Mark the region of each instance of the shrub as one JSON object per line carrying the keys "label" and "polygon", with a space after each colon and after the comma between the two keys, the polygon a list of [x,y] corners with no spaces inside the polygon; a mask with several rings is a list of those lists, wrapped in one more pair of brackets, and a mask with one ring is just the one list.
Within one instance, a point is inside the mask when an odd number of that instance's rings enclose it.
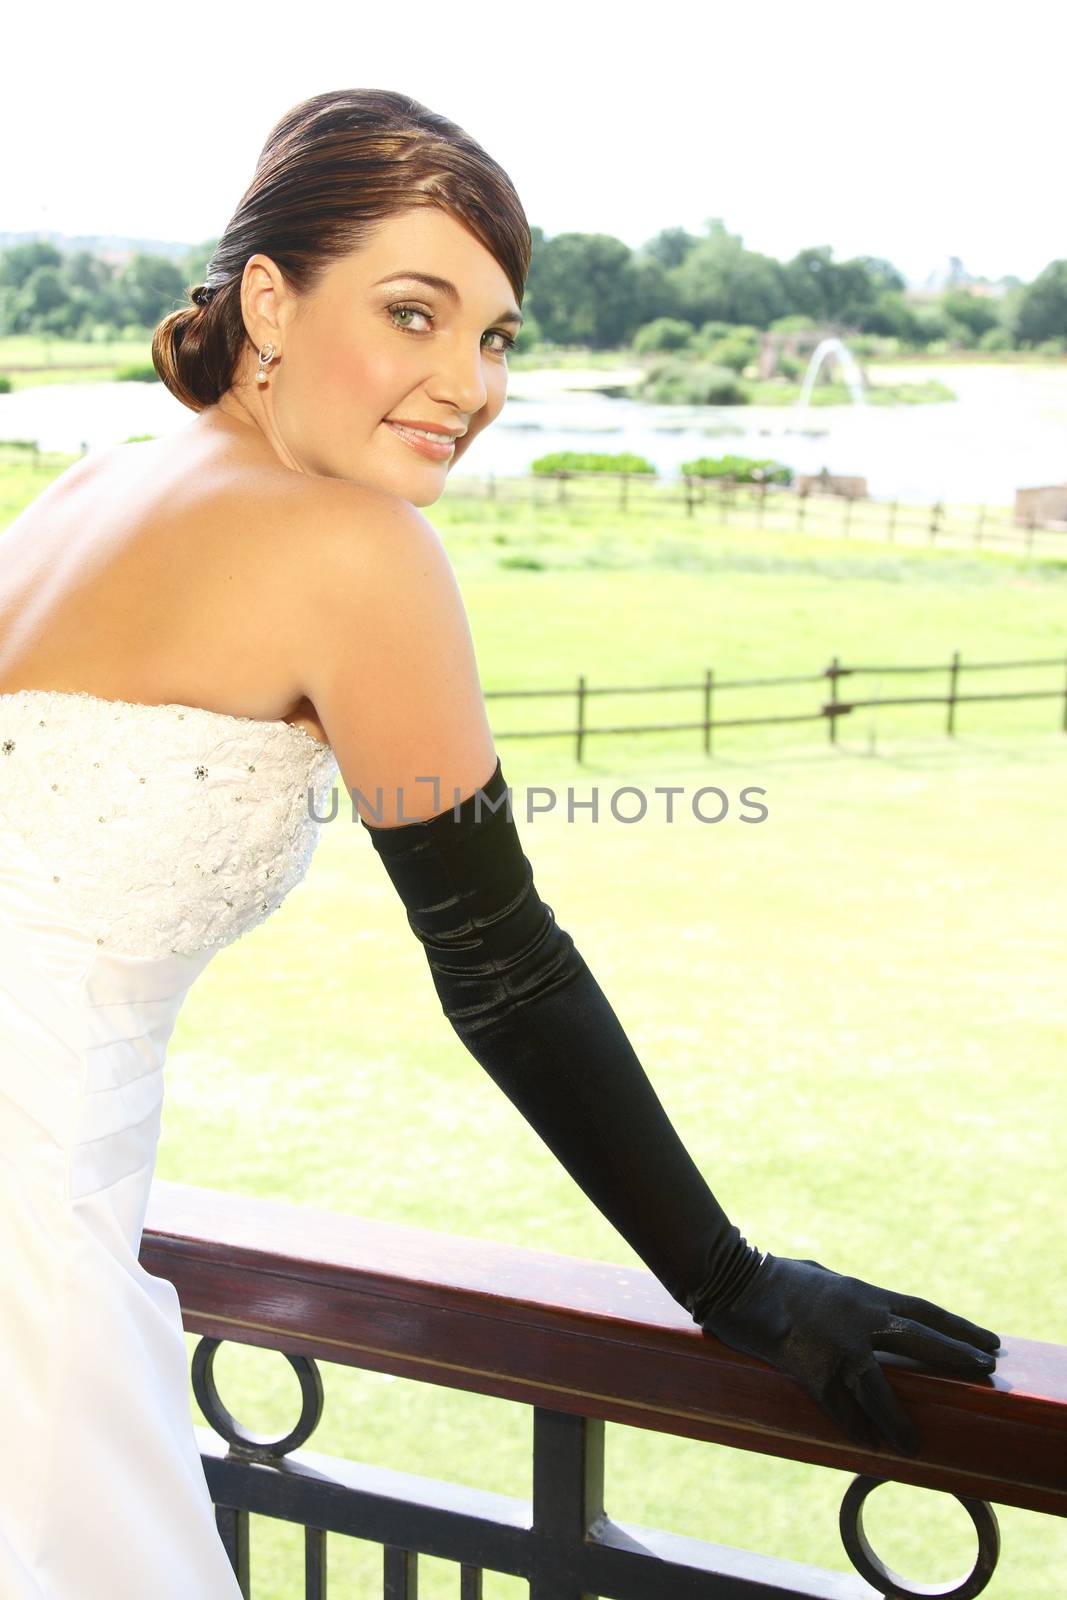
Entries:
{"label": "shrub", "polygon": [[770,459],[751,458],[728,454],[718,458],[701,457],[682,464],[680,470],[683,475],[710,478],[733,478],[737,483],[775,483],[787,485],[792,482],[793,474],[791,467]]}
{"label": "shrub", "polygon": [[773,320],[770,324],[770,330],[774,332],[795,332],[815,330],[819,325],[811,316],[800,314],[789,314]]}
{"label": "shrub", "polygon": [[547,454],[536,459],[531,465],[531,472],[540,475],[551,475],[570,472],[603,472],[616,475],[623,473],[630,475],[656,475],[656,467],[646,459],[630,452],[612,454],[564,451]]}
{"label": "shrub", "polygon": [[1052,338],[1039,342],[1036,347],[1036,353],[1044,355],[1062,355],[1067,353],[1067,340]]}
{"label": "shrub", "polygon": [[727,368],[739,375],[755,359],[758,352],[758,343],[743,336],[736,335],[713,342],[706,351],[707,359],[713,364]]}
{"label": "shrub", "polygon": [[640,397],[652,403],[704,405],[724,405],[747,404],[751,396],[734,371],[711,363],[678,361],[663,364],[647,374],[644,383],[639,386]]}
{"label": "shrub", "polygon": [[12,380],[7,375],[0,373],[0,393],[9,393],[12,389]]}
{"label": "shrub", "polygon": [[639,353],[679,350],[687,346],[694,332],[693,324],[679,319],[663,316],[641,326],[633,337],[633,349]]}
{"label": "shrub", "polygon": [[979,348],[985,351],[996,352],[1011,351],[1014,347],[1014,342],[1008,330],[1002,327],[994,327],[987,330],[981,337],[979,341]]}

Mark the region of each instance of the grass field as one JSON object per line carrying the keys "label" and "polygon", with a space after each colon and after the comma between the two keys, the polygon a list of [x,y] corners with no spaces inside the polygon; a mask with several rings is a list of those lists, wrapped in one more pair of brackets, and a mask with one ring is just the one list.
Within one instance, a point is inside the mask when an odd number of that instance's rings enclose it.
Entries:
{"label": "grass field", "polygon": [[[697,732],[591,736],[580,768],[568,741],[503,738],[516,727],[570,726],[574,701],[488,705],[534,879],[610,998],[677,1128],[728,1211],[756,1244],[934,1300],[1012,1337],[1067,1343],[1054,1277],[1062,1228],[1066,734],[1062,731],[1067,643],[1067,563],[988,554],[891,550],[855,543],[621,520],[610,508],[475,506],[446,498],[429,512],[451,552],[466,601],[485,688],[645,683],[819,671],[831,657],[877,664],[1055,656],[1059,669],[1011,672],[1009,687],[1055,688],[1061,699],[961,705],[954,740],[942,734],[944,707],[914,706],[845,718],[834,750],[820,724],[720,731],[706,759]],[[159,1177],[635,1265],[640,1263],[450,1032],[400,905],[361,828],[341,818],[323,829],[309,876],[276,916],[217,956],[186,1001],[171,1042]],[[848,1571],[836,1524],[848,1474],[608,1425],[606,1509],[616,1517]],[[313,1448],[518,1495],[528,1495],[529,1413],[524,1407],[367,1372],[325,1367],[326,1409]],[[885,1562],[915,1581],[948,1582],[974,1559],[971,1523],[952,1499],[890,1484],[868,1503],[866,1531]],[[988,1600],[1053,1600],[1067,1561],[1067,1524],[1000,1507],[1003,1552]],[[215,1364],[224,1403],[257,1432],[291,1427],[297,1392],[287,1363],[260,1350],[223,1347]],[[261,1600],[300,1592],[299,1533],[252,1518],[253,1577]],[[699,698],[661,694],[592,702],[589,722],[660,721],[698,713]],[[377,1593],[381,1552],[358,1542],[331,1541],[331,1593]],[[744,691],[744,715],[818,705],[822,685]],[[423,1600],[450,1600],[459,1590],[455,1567],[428,1560],[419,1566]],[[630,826],[611,817],[610,795],[627,783],[649,796],[646,819]],[[706,784],[723,788],[730,812],[715,826],[696,821],[688,802]],[[525,789],[550,785],[561,798],[553,815],[525,821]],[[568,785],[578,802],[599,795],[600,821],[565,818]],[[486,1600],[514,1600],[526,1590],[517,1580],[487,1576]],[[759,786],[767,820],[744,824],[743,788]],[[654,787],[682,786],[671,825]]]}

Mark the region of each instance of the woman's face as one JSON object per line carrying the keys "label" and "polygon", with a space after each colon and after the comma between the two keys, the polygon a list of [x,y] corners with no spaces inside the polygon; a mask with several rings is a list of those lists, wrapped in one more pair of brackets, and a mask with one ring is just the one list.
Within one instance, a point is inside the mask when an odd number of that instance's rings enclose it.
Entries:
{"label": "woman's face", "polygon": [[[522,319],[506,274],[481,242],[448,212],[425,205],[385,219],[370,243],[331,263],[315,289],[302,299],[292,296],[270,258],[253,255],[245,270],[245,316],[252,338],[274,343],[280,358],[268,366],[269,382],[257,385],[255,352],[247,351],[239,402],[263,429],[280,458],[296,471],[348,479],[391,492],[421,507],[440,497],[450,468],[500,412],[506,400],[508,340],[515,337]],[[449,431],[436,436],[446,444],[457,434],[452,450],[426,454],[396,426],[400,422]],[[456,292],[417,281],[418,272],[448,281]]]}

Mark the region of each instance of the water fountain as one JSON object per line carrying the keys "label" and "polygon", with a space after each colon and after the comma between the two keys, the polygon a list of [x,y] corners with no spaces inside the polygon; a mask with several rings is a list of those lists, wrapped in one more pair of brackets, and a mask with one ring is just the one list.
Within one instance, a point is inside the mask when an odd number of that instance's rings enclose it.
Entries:
{"label": "water fountain", "polygon": [[824,361],[831,356],[840,363],[853,404],[866,406],[863,378],[856,360],[845,344],[838,337],[830,337],[822,340],[813,351],[803,381],[800,395],[797,402],[797,409],[803,411],[809,406],[811,394],[819,371]]}

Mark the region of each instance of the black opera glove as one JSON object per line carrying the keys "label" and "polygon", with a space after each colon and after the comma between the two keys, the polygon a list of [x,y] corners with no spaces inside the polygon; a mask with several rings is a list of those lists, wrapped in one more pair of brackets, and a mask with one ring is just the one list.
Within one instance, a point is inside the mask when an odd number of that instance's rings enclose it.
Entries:
{"label": "black opera glove", "polygon": [[920,1445],[915,1428],[897,1399],[873,1353],[875,1349],[908,1356],[957,1377],[976,1379],[992,1373],[1000,1340],[995,1333],[918,1297],[896,1293],[829,1270],[816,1262],[768,1255],[732,1303],[702,1316],[699,1301],[693,1314],[704,1329],[732,1348],[763,1359],[795,1377],[856,1445],[869,1449],[879,1448],[879,1430],[898,1452],[915,1455]]}
{"label": "black opera glove", "polygon": [[[568,935],[538,895],[509,810],[510,796],[498,760],[491,776],[475,794],[430,819],[383,829],[364,825],[406,909],[409,926],[422,944],[444,1013],[462,1042],[524,1116],[567,1171],[673,1296],[706,1331],[797,1376],[845,1429],[852,1418],[831,1380],[846,1351],[840,1332],[855,1340],[866,1305],[851,1287],[859,1281],[834,1277],[841,1290],[828,1296],[825,1284],[799,1284],[789,1270],[801,1265],[763,1255],[746,1241],[718,1203],[668,1118],[617,1017]],[[750,1298],[745,1292],[754,1279],[759,1286]]]}

